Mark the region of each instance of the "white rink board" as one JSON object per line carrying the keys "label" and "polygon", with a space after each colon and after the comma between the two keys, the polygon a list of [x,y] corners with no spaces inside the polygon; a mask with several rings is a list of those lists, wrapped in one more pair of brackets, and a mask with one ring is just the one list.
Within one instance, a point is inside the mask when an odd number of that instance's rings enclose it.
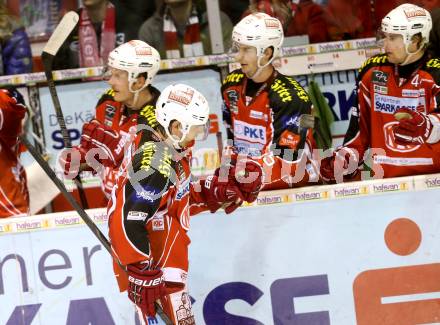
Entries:
{"label": "white rink board", "polygon": [[[420,190],[411,180],[394,193],[374,194],[366,189],[356,197],[336,199],[331,194],[322,196],[320,200],[304,202],[299,200],[300,196],[289,192],[274,194],[272,200],[279,196],[293,196],[298,202],[269,205],[257,205],[240,209],[233,215],[227,216],[222,213],[212,215],[204,213],[192,219],[190,235],[190,292],[195,301],[193,306],[198,324],[319,324],[350,325],[357,324],[352,282],[363,271],[391,268],[397,272],[419,265],[434,272],[436,279],[440,278],[440,225],[439,178],[432,178],[425,185],[433,189]],[[9,320],[16,306],[42,304],[27,308],[26,312],[36,311],[32,324],[135,324],[133,310],[125,296],[117,291],[109,256],[102,248],[94,253],[89,252],[99,243],[84,225],[64,226],[79,222],[71,212],[54,215],[39,216],[15,220],[9,219],[0,222],[0,274],[4,290],[0,295],[1,307],[0,324],[30,324]],[[409,218],[418,225],[422,236],[421,244],[415,252],[407,256],[396,255],[387,248],[383,237],[386,227],[397,218]],[[13,259],[3,261],[9,254],[16,254],[25,262],[29,292],[23,292],[19,269]],[[310,193],[336,193],[335,187],[304,188]],[[99,220],[103,220],[102,210],[92,210]],[[343,189],[347,195],[356,185],[348,185]],[[439,302],[440,287],[433,294]],[[391,189],[390,180],[380,182]],[[105,221],[100,226],[106,234]],[[37,228],[29,232],[20,229]],[[404,280],[399,288],[406,288]],[[47,269],[58,264],[58,269]],[[47,286],[59,285],[58,289]],[[269,201],[261,198],[260,203]]]}

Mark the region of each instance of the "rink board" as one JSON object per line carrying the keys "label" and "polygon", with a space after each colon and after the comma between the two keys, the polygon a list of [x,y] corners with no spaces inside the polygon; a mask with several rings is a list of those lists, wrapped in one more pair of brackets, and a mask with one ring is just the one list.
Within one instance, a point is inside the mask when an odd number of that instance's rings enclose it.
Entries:
{"label": "rink board", "polygon": [[[363,308],[368,307],[364,302],[372,300],[367,289],[358,290],[355,298],[353,283],[365,279],[364,275],[375,274],[366,284],[378,292],[388,292],[378,301],[383,307],[377,317],[377,325],[387,314],[388,307],[419,310],[424,314],[430,314],[429,303],[440,303],[440,205],[440,175],[434,175],[308,188],[284,192],[263,193],[254,205],[241,208],[233,215],[203,213],[193,218],[191,223],[190,270],[189,284],[197,324],[317,324],[352,325],[357,323],[355,301]],[[135,324],[134,312],[125,295],[118,292],[109,256],[76,214],[68,213],[0,221],[0,324],[122,324]],[[383,237],[390,223],[401,218],[412,220],[421,237],[420,245],[413,245],[409,255],[398,255],[389,250]],[[91,214],[102,230],[107,233],[104,210],[90,210]],[[395,274],[398,281],[382,282],[373,280],[386,273]],[[433,315],[429,322],[424,319],[418,323],[438,323],[440,317]],[[397,232],[400,242],[408,241],[408,233],[403,237]],[[411,287],[408,283],[415,280],[421,289]],[[406,324],[403,319],[392,324]]]}

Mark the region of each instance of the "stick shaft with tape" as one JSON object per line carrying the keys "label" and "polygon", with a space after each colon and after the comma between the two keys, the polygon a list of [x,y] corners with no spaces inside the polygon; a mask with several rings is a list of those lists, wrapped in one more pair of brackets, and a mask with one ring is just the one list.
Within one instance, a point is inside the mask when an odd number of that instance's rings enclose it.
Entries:
{"label": "stick shaft with tape", "polygon": [[[27,148],[32,156],[51,179],[61,192],[66,199],[93,233],[116,262],[120,266],[122,270],[126,271],[126,267],[121,264],[121,263],[113,253],[110,242],[108,240],[96,225],[90,217],[67,190],[65,187],[63,182],[57,178],[56,174],[44,159],[38,152],[36,148],[27,140],[25,136],[21,136],[20,140]],[[166,324],[173,324],[160,306],[156,303],[156,310],[159,315]]]}
{"label": "stick shaft with tape", "polygon": [[[52,72],[53,66],[53,61],[60,48],[67,39],[75,27],[79,19],[78,13],[71,11],[64,15],[62,19],[55,29],[43,50],[42,55],[42,59],[49,89],[51,97],[55,110],[58,123],[59,123],[65,147],[70,149],[72,146],[68,132],[55,85]],[[88,204],[79,174],[74,180],[75,185],[77,186],[82,206],[87,210]]]}

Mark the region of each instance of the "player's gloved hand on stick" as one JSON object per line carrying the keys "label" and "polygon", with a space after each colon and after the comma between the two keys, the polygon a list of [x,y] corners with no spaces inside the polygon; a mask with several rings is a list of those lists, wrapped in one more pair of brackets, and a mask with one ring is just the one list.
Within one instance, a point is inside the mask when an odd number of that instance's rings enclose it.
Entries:
{"label": "player's gloved hand on stick", "polygon": [[83,150],[88,151],[92,149],[96,149],[99,150],[99,154],[94,157],[105,166],[112,167],[118,167],[124,156],[124,151],[125,139],[112,129],[105,125],[94,119],[84,124],[82,131],[80,146]]}
{"label": "player's gloved hand on stick", "polygon": [[401,108],[395,112],[394,116],[399,122],[393,129],[394,136],[397,143],[406,145],[411,143],[424,144],[431,134],[433,126],[432,122],[426,114],[405,108]]}
{"label": "player's gloved hand on stick", "polygon": [[155,302],[164,298],[166,294],[165,289],[165,285],[162,270],[158,269],[154,270],[142,269],[142,264],[139,263],[135,264],[127,265],[128,281],[128,297],[141,311],[145,321],[148,325],[148,316],[153,317],[156,315]]}
{"label": "player's gloved hand on stick", "polygon": [[67,148],[60,152],[58,159],[58,162],[64,174],[64,177],[68,179],[72,179],[76,177],[80,171],[81,163],[85,163],[85,156],[86,152],[79,146],[75,146],[71,148]]}

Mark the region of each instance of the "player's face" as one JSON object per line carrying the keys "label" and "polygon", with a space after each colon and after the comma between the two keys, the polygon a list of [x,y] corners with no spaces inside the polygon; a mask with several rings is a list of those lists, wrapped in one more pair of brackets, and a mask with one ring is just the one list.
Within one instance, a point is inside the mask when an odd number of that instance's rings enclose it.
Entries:
{"label": "player's face", "polygon": [[395,64],[399,64],[405,61],[407,55],[404,42],[403,41],[403,36],[398,34],[384,33],[383,38],[381,41],[385,52],[387,54],[389,62]]}
{"label": "player's face", "polygon": [[234,44],[229,54],[234,58],[235,61],[239,63],[244,74],[249,78],[250,78],[254,75],[258,68],[257,63],[258,58],[257,57],[257,52],[255,47],[234,43]]}
{"label": "player's face", "polygon": [[[202,125],[195,125],[191,126],[189,130],[184,139],[180,142],[180,146],[183,148],[187,147],[190,144],[196,140],[201,141],[205,140],[206,139],[209,132],[209,120],[206,124]],[[179,135],[178,133],[178,136],[182,137],[183,133],[182,135],[181,130]]]}
{"label": "player's face", "polygon": [[133,98],[133,93],[129,91],[128,73],[127,71],[111,68],[109,70],[108,83],[111,87],[114,92],[114,99],[119,102],[126,103],[130,102]]}

